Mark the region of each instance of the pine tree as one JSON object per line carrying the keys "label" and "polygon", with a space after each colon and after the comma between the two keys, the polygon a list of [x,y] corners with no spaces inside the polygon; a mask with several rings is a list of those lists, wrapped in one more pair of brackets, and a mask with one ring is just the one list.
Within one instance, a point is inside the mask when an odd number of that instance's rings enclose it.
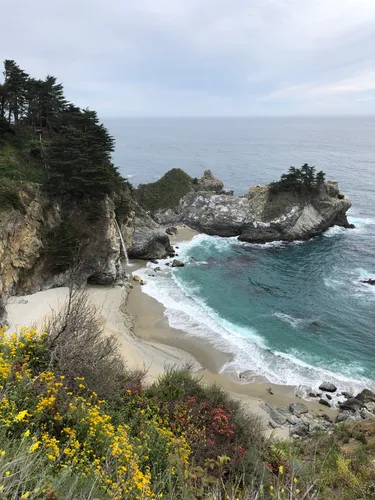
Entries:
{"label": "pine tree", "polygon": [[27,84],[29,75],[19,68],[19,66],[12,60],[5,60],[4,65],[4,79],[5,77],[4,85],[6,93],[5,108],[7,108],[8,114],[8,120],[9,124],[13,121],[16,126],[19,122],[20,118],[25,115],[27,107]]}

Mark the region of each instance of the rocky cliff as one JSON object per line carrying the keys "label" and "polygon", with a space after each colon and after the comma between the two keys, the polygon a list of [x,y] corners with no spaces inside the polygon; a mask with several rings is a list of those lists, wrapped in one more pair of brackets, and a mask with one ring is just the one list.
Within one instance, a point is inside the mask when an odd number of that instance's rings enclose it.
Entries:
{"label": "rocky cliff", "polygon": [[[211,235],[228,236],[237,236],[243,241],[261,243],[279,240],[289,241],[307,239],[320,234],[333,225],[350,227],[346,214],[351,205],[350,200],[339,192],[338,185],[335,181],[329,181],[322,184],[319,189],[308,193],[300,194],[293,192],[284,192],[273,194],[271,188],[261,186],[251,187],[247,195],[242,197],[233,196],[231,192],[223,191],[221,181],[213,182],[211,172],[205,172],[203,178],[198,181],[198,189],[191,191],[183,197],[174,209],[162,210],[157,211],[154,215],[155,220],[160,224],[167,225],[183,223],[197,230]],[[208,190],[202,190],[202,186],[208,186]]]}
{"label": "rocky cliff", "polygon": [[124,276],[123,262],[124,256],[120,247],[120,242],[116,219],[120,224],[130,257],[144,259],[165,257],[171,250],[168,236],[149,215],[128,196],[126,213],[118,214],[115,200],[108,197],[100,201],[90,200],[78,204],[57,198],[52,199],[45,194],[39,186],[29,184],[20,191],[21,210],[12,209],[0,212],[0,295],[31,293],[43,289],[65,285],[71,276],[70,259],[76,260],[74,265],[79,267],[79,279],[95,284],[113,284]]}

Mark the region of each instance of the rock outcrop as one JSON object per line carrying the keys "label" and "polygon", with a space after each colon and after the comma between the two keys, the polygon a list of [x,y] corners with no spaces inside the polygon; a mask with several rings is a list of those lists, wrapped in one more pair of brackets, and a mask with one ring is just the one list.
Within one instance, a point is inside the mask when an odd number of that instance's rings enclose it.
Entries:
{"label": "rock outcrop", "polygon": [[197,191],[203,191],[219,193],[224,189],[224,183],[212,174],[211,170],[206,170],[203,175],[198,181],[196,188]]}
{"label": "rock outcrop", "polygon": [[185,195],[174,209],[162,210],[157,211],[154,215],[155,220],[159,223],[166,226],[182,223],[192,228],[210,235],[229,236],[238,236],[240,240],[248,242],[261,243],[280,240],[284,241],[303,240],[319,235],[329,228],[335,225],[350,227],[345,214],[351,205],[350,200],[339,192],[338,185],[334,180],[323,183],[318,190],[308,194],[298,194],[291,192],[284,192],[273,194],[271,188],[259,186],[251,187],[247,195],[242,197],[222,194],[222,184],[211,180],[211,173],[198,181],[198,185],[211,186],[211,191],[192,191]]}
{"label": "rock outcrop", "polygon": [[[64,270],[57,269],[49,252],[50,241],[61,225],[67,211],[71,212],[70,216],[84,235],[80,254],[79,279],[93,284],[108,285],[113,284],[124,277],[123,258],[117,224],[118,217],[114,201],[109,197],[84,206],[75,207],[58,199],[51,199],[36,185],[26,185],[19,193],[23,210],[10,210],[0,212],[0,294],[8,295],[32,293],[44,289],[66,285],[71,275],[70,269]],[[121,225],[129,256],[143,259],[166,257],[172,250],[167,234],[134,200],[129,199],[130,208]],[[89,213],[95,203],[94,217]],[[59,250],[64,253],[64,242]]]}

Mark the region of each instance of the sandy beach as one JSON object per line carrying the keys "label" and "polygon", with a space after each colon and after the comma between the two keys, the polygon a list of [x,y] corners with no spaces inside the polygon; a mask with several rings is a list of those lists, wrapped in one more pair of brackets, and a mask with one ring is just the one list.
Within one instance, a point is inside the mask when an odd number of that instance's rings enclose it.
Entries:
{"label": "sandy beach", "polygon": [[[119,342],[121,353],[129,368],[145,368],[147,372],[146,382],[150,383],[163,373],[167,367],[187,366],[201,378],[203,383],[216,383],[228,391],[250,411],[260,416],[268,427],[269,416],[262,407],[265,402],[277,406],[287,406],[291,403],[301,401],[295,394],[295,387],[275,385],[263,381],[249,383],[232,374],[220,373],[221,369],[230,358],[231,354],[220,351],[204,340],[189,336],[186,332],[172,328],[164,314],[164,306],[142,291],[142,286],[130,278],[131,287],[100,287],[88,286],[91,301],[100,309],[104,322],[104,335],[114,334]],[[24,325],[34,325],[42,330],[46,318],[52,311],[60,310],[69,290],[63,287],[40,292],[27,296],[10,298],[7,304],[9,331],[17,331]],[[324,408],[316,402],[305,402],[312,415],[326,414],[333,417],[337,411]],[[188,228],[183,227],[170,241],[174,244],[191,239],[196,233]],[[135,276],[137,269],[146,265],[145,261],[133,261],[127,271]],[[281,437],[287,434],[287,430],[277,429],[274,433]]]}

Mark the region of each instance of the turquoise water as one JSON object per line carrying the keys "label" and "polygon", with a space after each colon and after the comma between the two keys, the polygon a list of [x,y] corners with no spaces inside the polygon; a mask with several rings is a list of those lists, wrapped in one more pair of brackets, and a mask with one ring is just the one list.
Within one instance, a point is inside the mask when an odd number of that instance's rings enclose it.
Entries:
{"label": "turquoise water", "polygon": [[[119,147],[118,160],[135,183],[156,178],[172,167],[182,167],[192,175],[199,175],[204,168],[210,168],[225,181],[226,186],[244,194],[250,184],[267,183],[276,178],[292,164],[297,166],[308,162],[327,172],[329,178],[337,179],[341,188],[354,202],[349,216],[357,229],[332,228],[323,236],[304,243],[257,245],[241,244],[235,239],[224,239],[200,235],[191,242],[180,246],[179,256],[187,265],[172,272],[166,265],[156,279],[147,277],[148,270],[144,270],[147,282],[144,290],[166,306],[166,313],[172,326],[184,329],[187,333],[207,339],[221,349],[233,353],[233,359],[224,369],[238,373],[247,369],[275,383],[301,385],[314,388],[324,379],[332,379],[343,389],[375,386],[375,288],[362,284],[361,279],[375,277],[375,118],[314,119],[135,120],[117,123]],[[128,131],[127,150],[121,140]]]}

